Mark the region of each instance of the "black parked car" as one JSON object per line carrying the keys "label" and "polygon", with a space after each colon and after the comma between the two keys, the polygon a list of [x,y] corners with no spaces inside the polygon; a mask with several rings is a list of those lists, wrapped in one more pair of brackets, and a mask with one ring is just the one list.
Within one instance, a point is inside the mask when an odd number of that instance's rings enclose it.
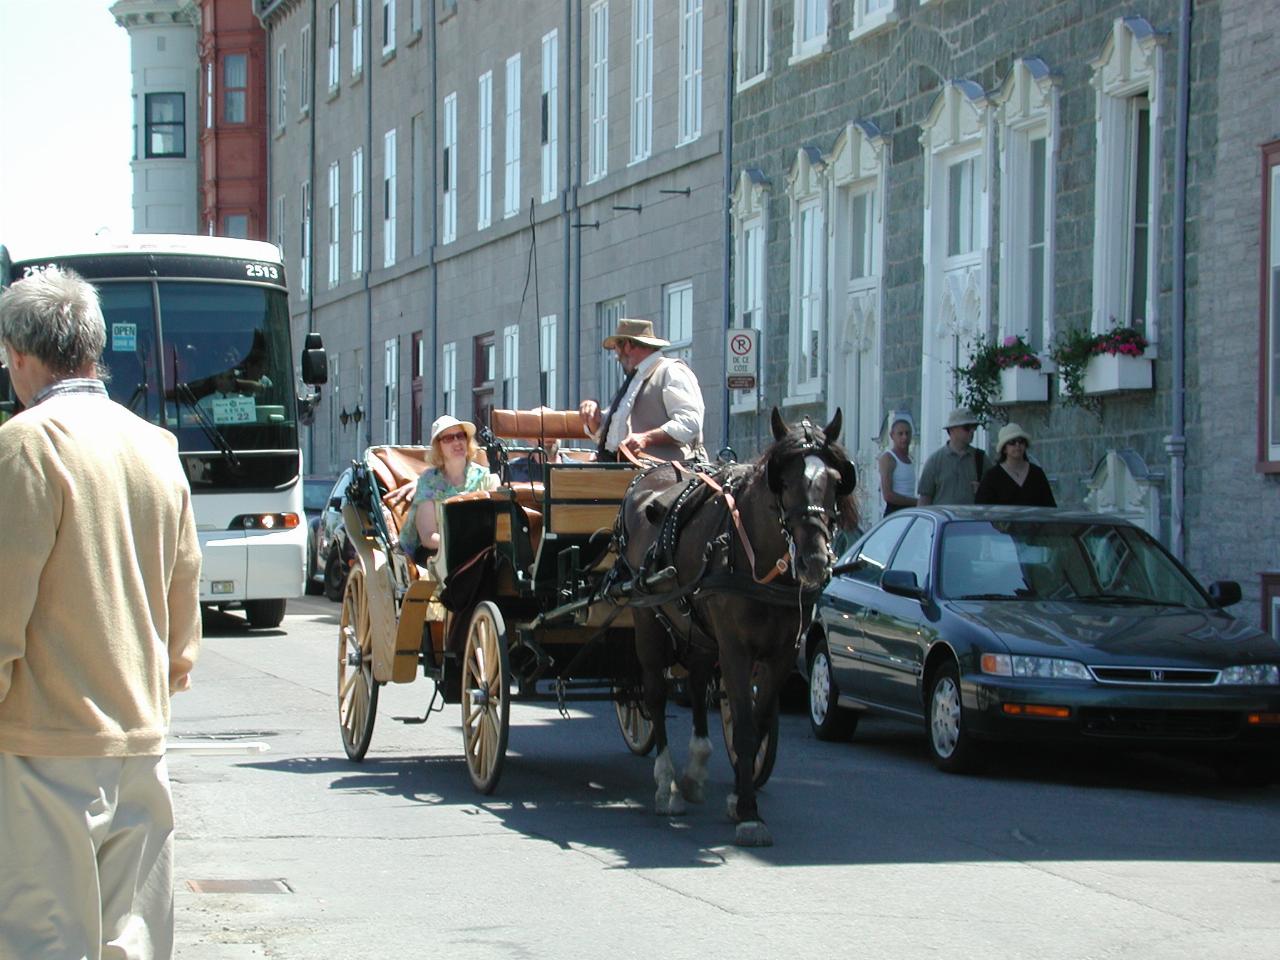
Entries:
{"label": "black parked car", "polygon": [[1280,643],[1222,610],[1240,599],[1239,584],[1220,580],[1205,591],[1164,548],[1140,528],[1112,517],[1035,508],[914,508],[893,513],[865,534],[845,553],[823,595],[803,655],[809,678],[811,728],[823,740],[851,736],[860,712],[868,709],[918,721],[926,727],[933,760],[943,771],[973,768],[988,740],[1084,741],[1203,752],[1215,761],[1224,778],[1238,782],[1269,783],[1280,765]]}
{"label": "black parked car", "polygon": [[306,581],[306,591],[310,594],[320,594],[323,583],[323,564],[320,559],[324,555],[318,551],[319,541],[319,533],[324,511],[327,505],[334,482],[332,477],[306,476],[303,480],[304,513],[308,526],[308,543]]}
{"label": "black parked car", "polygon": [[354,552],[347,539],[341,511],[342,500],[353,471],[348,467],[332,484],[318,520],[313,523],[314,537],[314,567],[308,577],[308,592],[322,593],[332,601],[341,602],[350,566],[354,559]]}

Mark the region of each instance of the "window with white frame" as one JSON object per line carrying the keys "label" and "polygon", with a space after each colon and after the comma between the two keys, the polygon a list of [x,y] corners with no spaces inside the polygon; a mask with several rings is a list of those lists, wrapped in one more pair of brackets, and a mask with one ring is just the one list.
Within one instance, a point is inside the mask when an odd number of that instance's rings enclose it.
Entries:
{"label": "window with white frame", "polygon": [[[759,335],[764,326],[766,226],[768,199],[768,182],[758,170],[748,170],[740,173],[731,201],[734,235],[734,278],[733,296],[737,311],[731,322],[734,327],[755,329]],[[760,389],[744,389],[730,391],[730,412],[747,412],[756,409]],[[757,378],[763,369],[763,336],[756,337]]]}
{"label": "window with white frame", "polygon": [[422,31],[422,8],[423,0],[410,0],[410,22],[411,32],[415,37],[420,35]]}
{"label": "window with white frame", "polygon": [[991,103],[981,85],[971,80],[952,80],[943,86],[920,127],[925,164],[923,249],[924,293],[921,366],[921,421],[917,432],[920,437],[936,436],[942,429],[948,410],[956,404],[957,369],[967,363],[977,342],[990,334],[990,263],[989,184],[992,155]]}
{"label": "window with white frame", "polygon": [[364,217],[364,201],[363,186],[364,182],[363,155],[363,148],[357,148],[352,154],[351,177],[351,228],[352,236],[351,271],[353,276],[360,276],[364,268],[364,235],[363,231]]}
{"label": "window with white frame", "polygon": [[351,74],[354,78],[362,72],[363,56],[363,7],[365,0],[351,0]]}
{"label": "window with white frame", "polygon": [[312,209],[311,194],[311,183],[308,179],[301,184],[301,212],[299,240],[300,244],[300,276],[299,280],[301,292],[305,295],[310,290],[310,283],[311,261],[310,257],[311,247],[311,213]]}
{"label": "window with white frame", "polygon": [[399,339],[394,337],[384,341],[384,388],[383,409],[384,413],[383,432],[383,443],[395,445],[398,441],[399,370]]}
{"label": "window with white frame", "polygon": [[589,42],[588,40],[590,70],[588,80],[589,134],[588,151],[588,183],[604,176],[607,171],[608,124],[608,45],[609,23],[607,2],[597,2],[590,9]]}
{"label": "window with white frame", "polygon": [[411,151],[410,162],[411,184],[411,252],[414,257],[425,252],[427,244],[427,223],[428,195],[431,188],[428,179],[428,138],[424,114],[418,113],[411,118]]}
{"label": "window with white frame", "polygon": [[521,55],[517,54],[506,60],[505,143],[504,216],[509,218],[518,212],[520,204],[521,117],[520,85]]}
{"label": "window with white frame", "polygon": [[664,351],[667,355],[690,361],[692,357],[693,325],[693,281],[685,280],[664,286],[664,308],[666,337],[671,343]]}
{"label": "window with white frame", "polygon": [[1159,117],[1157,94],[1160,88],[1161,48],[1154,30],[1140,17],[1117,20],[1100,56],[1093,61],[1093,84],[1096,90],[1097,132],[1095,191],[1094,267],[1092,328],[1096,334],[1118,325],[1136,328],[1153,344],[1157,337],[1156,306],[1157,233],[1155,229],[1160,194]]}
{"label": "window with white frame", "polygon": [[286,200],[285,195],[281,194],[276,197],[274,230],[275,242],[282,258],[285,256],[285,232]]}
{"label": "window with white frame", "polygon": [[485,229],[490,225],[492,217],[492,156],[493,152],[492,93],[492,71],[487,71],[479,77],[478,86],[477,189],[477,229]]}
{"label": "window with white frame", "polygon": [[[828,286],[830,343],[827,352],[827,411],[839,408],[844,412],[844,442],[860,469],[870,470],[878,451],[877,442],[882,411],[880,374],[883,325],[883,216],[888,140],[871,121],[859,120],[847,125],[834,144],[830,159],[832,239],[832,271]],[[867,497],[865,505],[871,508],[874,498]]]}
{"label": "window with white frame", "polygon": [[791,289],[787,399],[794,401],[812,400],[821,395],[824,378],[824,358],[826,346],[825,288],[826,234],[823,198],[825,162],[816,148],[806,147],[799,151],[788,180],[791,216]]}
{"label": "window with white frame", "polygon": [[695,139],[701,134],[702,97],[703,0],[681,0],[679,110],[679,143],[685,143]]}
{"label": "window with white frame", "polygon": [[328,221],[327,225],[328,251],[328,287],[333,288],[339,285],[340,279],[340,261],[339,242],[340,220],[340,169],[338,161],[334,161],[328,167]]}
{"label": "window with white frame", "polygon": [[341,354],[335,351],[328,358],[328,374],[327,391],[329,434],[329,463],[336,468],[341,456],[340,443],[340,433],[342,426],[340,417],[341,389]]}
{"label": "window with white frame", "polygon": [[[621,384],[623,375],[613,350],[601,352],[600,389],[599,401],[602,406],[607,406]],[[617,328],[618,321],[626,315],[626,298],[615,298],[599,303],[597,309],[599,339],[603,340]]]}
{"label": "window with white frame", "polygon": [[[336,0],[330,6],[328,12],[328,53],[327,74],[328,86],[330,90],[336,89],[340,81],[340,36],[341,30],[340,3]],[[357,3],[362,0],[352,0]]]}
{"label": "window with white frame", "polygon": [[826,49],[828,44],[829,8],[830,0],[794,0],[793,46],[792,53],[792,60],[811,56]]}
{"label": "window with white frame", "polygon": [[631,159],[633,163],[646,159],[650,155],[652,143],[653,31],[653,17],[652,0],[633,0],[632,15],[631,120]]}
{"label": "window with white frame", "polygon": [[383,190],[384,234],[383,238],[384,267],[393,266],[396,260],[396,129],[386,131],[384,138],[384,167]]}
{"label": "window with white frame", "polygon": [[539,402],[544,405],[557,407],[557,384],[556,380],[557,360],[557,315],[550,315],[539,318],[539,364],[540,380],[539,384],[540,394]]}
{"label": "window with white frame", "polygon": [[305,115],[310,108],[312,77],[312,47],[310,25],[303,25],[301,32],[301,41],[299,97],[300,113]]}
{"label": "window with white frame", "polygon": [[457,342],[443,344],[441,370],[442,408],[441,413],[456,416],[457,394]]}
{"label": "window with white frame", "polygon": [[[1259,439],[1258,459],[1260,467],[1269,473],[1280,472],[1280,139],[1264,145],[1262,149],[1262,221],[1261,242],[1264,271],[1260,309],[1261,333],[1265,351],[1259,383],[1259,412],[1262,419],[1258,433]],[[1273,629],[1280,622],[1273,618]]]}
{"label": "window with white frame", "polygon": [[441,175],[442,209],[441,242],[445,244],[453,242],[456,238],[457,225],[457,95],[454,91],[444,98],[443,111],[443,142]]}
{"label": "window with white frame", "polygon": [[541,199],[544,203],[554,200],[558,192],[558,34],[554,29],[542,37],[542,80],[540,122],[541,175]]}
{"label": "window with white frame", "polygon": [[282,129],[286,122],[287,112],[287,49],[282,45],[277,51],[276,60],[276,115],[275,120],[277,129]]}
{"label": "window with white frame", "polygon": [[849,36],[850,40],[871,34],[898,20],[894,8],[895,0],[854,0],[853,13],[853,21]]}
{"label": "window with white frame", "polygon": [[1058,90],[1046,64],[1034,57],[1017,61],[996,97],[1000,140],[1001,214],[1000,219],[999,324],[1001,337],[1022,336],[1036,352],[1045,352],[1052,339],[1053,295],[1052,268],[1054,208],[1053,165]]}
{"label": "window with white frame", "polygon": [[382,0],[382,29],[383,41],[382,52],[384,56],[394,51],[396,46],[396,0]]}
{"label": "window with white frame", "polygon": [[737,60],[736,79],[739,89],[754,82],[767,74],[769,47],[770,0],[735,0],[739,3],[737,29]]}
{"label": "window with white frame", "polygon": [[501,408],[506,409],[519,409],[518,377],[519,363],[519,324],[512,324],[505,327],[503,331],[501,398]]}
{"label": "window with white frame", "polygon": [[207,129],[212,129],[214,124],[213,116],[214,112],[214,87],[213,62],[205,62],[204,79],[205,125]]}

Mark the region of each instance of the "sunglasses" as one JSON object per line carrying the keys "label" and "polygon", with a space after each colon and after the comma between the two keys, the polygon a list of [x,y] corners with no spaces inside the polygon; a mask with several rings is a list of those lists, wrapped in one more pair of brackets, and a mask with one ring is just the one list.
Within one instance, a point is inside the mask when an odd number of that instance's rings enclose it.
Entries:
{"label": "sunglasses", "polygon": [[452,433],[439,435],[437,439],[440,443],[449,443],[459,441],[465,441],[467,437],[466,431],[458,431]]}
{"label": "sunglasses", "polygon": [[1010,440],[1006,442],[1006,445],[1013,445],[1028,446],[1028,441],[1024,438],[1018,437]]}

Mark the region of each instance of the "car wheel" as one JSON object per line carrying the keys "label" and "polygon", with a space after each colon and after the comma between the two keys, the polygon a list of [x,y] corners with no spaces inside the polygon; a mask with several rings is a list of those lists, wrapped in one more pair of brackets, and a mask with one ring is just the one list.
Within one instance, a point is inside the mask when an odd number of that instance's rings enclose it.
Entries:
{"label": "car wheel", "polygon": [[342,559],[340,548],[336,544],[331,550],[325,567],[324,588],[324,595],[333,602],[342,602],[347,576],[347,571]]}
{"label": "car wheel", "polygon": [[958,667],[954,661],[947,661],[931,674],[929,682],[929,695],[927,715],[929,748],[936,766],[945,772],[960,773],[971,771],[977,766],[978,749],[968,731],[962,702]]}
{"label": "car wheel", "polygon": [[244,609],[249,626],[253,628],[274,628],[279,626],[285,614],[286,599],[265,599],[265,600],[244,601]]}
{"label": "car wheel", "polygon": [[826,741],[840,741],[847,740],[854,734],[859,718],[856,712],[838,705],[839,691],[833,679],[827,642],[823,639],[819,641],[809,664],[809,716],[812,731],[818,739]]}

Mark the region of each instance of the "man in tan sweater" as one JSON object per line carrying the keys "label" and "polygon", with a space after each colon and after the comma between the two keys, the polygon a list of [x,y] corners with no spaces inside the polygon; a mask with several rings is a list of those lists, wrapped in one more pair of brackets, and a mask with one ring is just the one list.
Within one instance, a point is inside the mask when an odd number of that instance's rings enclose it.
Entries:
{"label": "man in tan sweater", "polygon": [[200,553],[187,484],[171,433],[142,420],[108,398],[97,372],[106,332],[96,290],[78,276],[51,268],[14,284],[0,299],[0,337],[16,393],[26,409],[0,427],[0,773],[0,957],[170,958],[173,938],[172,805],[164,753],[172,693],[186,688],[200,640],[199,579]]}

